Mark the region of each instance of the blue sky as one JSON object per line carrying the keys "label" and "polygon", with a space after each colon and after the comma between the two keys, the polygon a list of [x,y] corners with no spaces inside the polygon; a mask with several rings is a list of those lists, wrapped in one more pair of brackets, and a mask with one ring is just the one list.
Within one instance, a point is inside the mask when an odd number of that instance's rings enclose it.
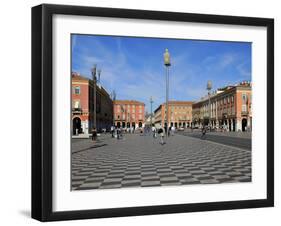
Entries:
{"label": "blue sky", "polygon": [[165,68],[163,64],[163,53],[167,47],[171,55],[170,80],[170,89],[169,100],[187,100],[194,101],[198,100],[207,93],[206,86],[208,80],[212,81],[214,90],[227,85],[235,84],[241,81],[247,80],[251,81],[251,43],[211,41],[146,38],[120,37],[110,36],[80,35],[72,35],[72,71],[78,72],[85,77],[91,77],[91,69],[95,63],[98,69],[101,69],[101,84],[110,94],[114,89],[118,99],[132,99],[141,101],[145,103],[147,109],[150,109],[149,99],[151,95],[154,100],[153,109],[165,101]]}

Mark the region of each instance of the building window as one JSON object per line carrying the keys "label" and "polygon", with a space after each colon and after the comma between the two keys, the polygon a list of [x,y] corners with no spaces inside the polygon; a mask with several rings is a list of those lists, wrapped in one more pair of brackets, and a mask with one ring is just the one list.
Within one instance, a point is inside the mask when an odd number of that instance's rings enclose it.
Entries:
{"label": "building window", "polygon": [[245,104],[246,104],[247,98],[247,96],[244,92],[242,95],[242,103]]}
{"label": "building window", "polygon": [[79,95],[80,93],[80,86],[76,86],[75,88],[74,86],[74,94]]}
{"label": "building window", "polygon": [[73,108],[76,109],[80,109],[80,101],[79,100],[75,100],[73,103]]}
{"label": "building window", "polygon": [[116,105],[116,112],[119,113],[120,113],[120,105]]}
{"label": "building window", "polygon": [[234,96],[231,96],[231,101],[233,104],[234,100]]}

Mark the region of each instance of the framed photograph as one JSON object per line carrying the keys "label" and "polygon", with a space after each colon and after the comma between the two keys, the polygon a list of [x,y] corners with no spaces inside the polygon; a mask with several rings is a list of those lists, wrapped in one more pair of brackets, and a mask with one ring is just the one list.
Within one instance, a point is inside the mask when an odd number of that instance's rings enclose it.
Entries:
{"label": "framed photograph", "polygon": [[274,206],[274,19],[169,12],[43,4],[32,8],[32,217],[41,221],[48,221],[129,216],[186,212],[268,207]]}

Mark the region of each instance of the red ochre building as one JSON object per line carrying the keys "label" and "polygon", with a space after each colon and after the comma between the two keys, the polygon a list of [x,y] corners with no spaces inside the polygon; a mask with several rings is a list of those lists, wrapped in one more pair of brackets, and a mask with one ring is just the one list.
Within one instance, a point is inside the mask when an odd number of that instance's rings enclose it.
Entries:
{"label": "red ochre building", "polygon": [[201,127],[204,125],[209,125],[213,128],[224,128],[228,131],[251,131],[252,125],[252,95],[251,82],[242,82],[238,84],[233,86],[229,86],[219,89],[214,93],[210,95],[210,106],[209,103],[209,97],[207,96],[203,98],[199,101],[193,104],[193,110],[192,114],[193,120],[193,125]]}
{"label": "red ochre building", "polygon": [[145,123],[145,103],[134,100],[115,100],[113,101],[114,109],[114,125],[119,128],[121,127],[124,128],[135,128],[135,129],[144,127]]}
{"label": "red ochre building", "polygon": [[[168,117],[168,125],[169,127],[182,128],[186,128],[191,126],[192,120],[192,106],[193,102],[191,101],[169,101],[168,104],[168,110],[169,108]],[[154,112],[154,123],[156,127],[165,126],[166,126],[166,103],[163,103],[156,108]]]}
{"label": "red ochre building", "polygon": [[[82,76],[78,73],[72,73],[72,135],[85,134],[90,134],[93,127],[94,115],[95,106],[94,105],[94,84],[92,80]],[[110,96],[107,92],[101,85],[97,84],[96,89],[96,124],[97,130],[105,129],[109,130],[113,123],[113,102]]]}

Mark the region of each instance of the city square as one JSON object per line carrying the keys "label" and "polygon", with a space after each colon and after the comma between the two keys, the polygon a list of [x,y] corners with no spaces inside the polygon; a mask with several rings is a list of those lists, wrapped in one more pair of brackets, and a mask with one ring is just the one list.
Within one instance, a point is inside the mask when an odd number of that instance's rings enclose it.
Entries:
{"label": "city square", "polygon": [[[91,139],[76,139],[72,144],[72,190],[97,189],[135,187],[165,186],[168,185],[185,185],[240,182],[251,182],[251,150],[248,146],[243,148],[232,146],[235,144],[228,145],[205,139],[197,138],[178,132],[173,136],[169,136],[166,145],[159,145],[159,138],[153,138],[151,134],[143,135],[138,133],[132,134],[125,134],[123,138],[119,140],[112,138],[110,134],[101,134],[97,142],[93,143]],[[250,144],[250,138],[239,138],[239,135],[227,135],[221,134],[222,139],[229,136],[236,139],[236,143],[243,139]],[[192,131],[184,132],[195,136],[200,132]]]}
{"label": "city square", "polygon": [[[252,93],[251,70],[251,43],[240,43],[205,41],[149,38],[72,35],[73,66],[71,75],[72,91],[71,130],[71,190],[108,189],[136,187],[170,186],[252,182]],[[155,50],[149,56],[143,48]],[[170,46],[174,55],[172,55],[166,46]],[[124,73],[119,76],[120,68]],[[189,70],[185,68],[189,62]],[[194,55],[190,58],[189,51]],[[94,53],[89,49],[96,49]],[[134,61],[132,55],[138,60]]]}

